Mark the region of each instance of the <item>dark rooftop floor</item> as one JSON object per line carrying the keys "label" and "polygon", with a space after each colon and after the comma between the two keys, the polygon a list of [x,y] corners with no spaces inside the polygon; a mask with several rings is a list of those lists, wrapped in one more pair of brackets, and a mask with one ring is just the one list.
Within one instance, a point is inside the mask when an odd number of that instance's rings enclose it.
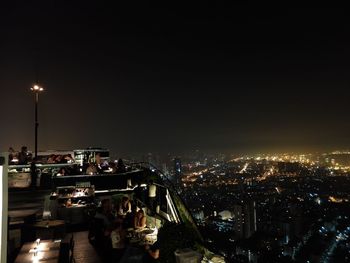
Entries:
{"label": "dark rooftop floor", "polygon": [[100,258],[95,249],[89,242],[88,237],[88,231],[83,231],[81,232],[75,232],[74,235],[75,244],[74,249],[74,258],[76,263],[98,263],[102,262],[101,258]]}

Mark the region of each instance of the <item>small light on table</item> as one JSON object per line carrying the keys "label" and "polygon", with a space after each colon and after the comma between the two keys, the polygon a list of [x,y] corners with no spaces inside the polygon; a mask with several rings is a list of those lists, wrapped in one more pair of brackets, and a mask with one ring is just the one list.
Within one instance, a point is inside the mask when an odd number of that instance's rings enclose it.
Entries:
{"label": "small light on table", "polygon": [[40,243],[40,238],[36,239],[36,244],[39,245]]}

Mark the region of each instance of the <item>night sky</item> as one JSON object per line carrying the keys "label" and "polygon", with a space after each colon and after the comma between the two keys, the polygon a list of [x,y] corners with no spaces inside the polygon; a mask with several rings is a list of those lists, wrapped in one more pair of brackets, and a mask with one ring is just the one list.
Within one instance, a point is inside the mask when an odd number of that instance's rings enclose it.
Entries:
{"label": "night sky", "polygon": [[12,3],[0,9],[0,72],[1,105],[0,148],[5,151],[10,146],[19,147],[26,144],[33,151],[34,137],[34,97],[29,90],[37,78],[46,91],[40,95],[39,116],[39,149],[70,149],[97,146],[109,148],[112,152],[123,155],[148,152],[181,153],[197,149],[210,152],[305,151],[344,149],[350,148],[350,100],[350,22],[345,8],[313,8],[297,9],[274,6],[230,5],[174,5],[142,4],[130,1],[128,5],[109,6],[100,1],[45,1]]}

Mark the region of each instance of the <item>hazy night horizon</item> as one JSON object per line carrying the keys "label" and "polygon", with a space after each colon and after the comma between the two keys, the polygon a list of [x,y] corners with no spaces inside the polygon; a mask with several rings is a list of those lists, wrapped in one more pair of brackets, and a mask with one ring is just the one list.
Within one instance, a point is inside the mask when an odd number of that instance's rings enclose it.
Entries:
{"label": "hazy night horizon", "polygon": [[350,126],[347,121],[350,111],[347,105],[349,97],[348,59],[349,55],[349,24],[342,9],[282,9],[278,12],[238,5],[207,7],[203,5],[185,10],[171,6],[117,6],[113,8],[92,2],[66,3],[40,1],[36,3],[10,4],[1,11],[2,53],[0,82],[2,95],[1,110],[4,114],[0,141],[1,149],[6,150],[11,146],[17,149],[23,145],[33,149],[34,98],[29,89],[37,79],[46,91],[40,95],[39,112],[39,149],[71,149],[92,146],[105,147],[118,154],[157,152],[188,152],[198,149],[211,152],[244,152],[281,151],[308,152],[350,148]]}
{"label": "hazy night horizon", "polygon": [[35,1],[8,1],[0,7],[0,107],[1,117],[0,140],[0,262],[15,263],[51,262],[56,263],[283,263],[350,263],[350,22],[348,9],[315,6],[311,8],[249,3],[195,2],[113,2],[90,0],[39,0]]}

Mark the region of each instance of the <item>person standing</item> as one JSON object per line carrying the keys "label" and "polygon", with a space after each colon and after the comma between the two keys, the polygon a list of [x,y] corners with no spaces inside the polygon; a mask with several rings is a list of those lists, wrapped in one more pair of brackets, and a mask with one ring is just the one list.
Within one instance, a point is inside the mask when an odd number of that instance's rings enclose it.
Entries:
{"label": "person standing", "polygon": [[146,191],[146,187],[144,187],[140,184],[142,183],[138,183],[136,188],[134,192],[135,192],[135,196],[141,201],[142,205],[142,206],[146,205],[146,198],[147,194]]}
{"label": "person standing", "polygon": [[36,166],[37,158],[35,157],[31,163],[30,171],[31,177],[31,187],[35,189],[36,189],[37,185],[37,170]]}
{"label": "person standing", "polygon": [[21,149],[21,151],[18,156],[18,164],[20,165],[24,165],[28,164],[28,151],[26,146],[22,146]]}
{"label": "person standing", "polygon": [[148,196],[149,204],[152,214],[154,214],[156,210],[156,202],[157,188],[153,181],[154,180],[150,180],[149,182],[148,189]]}
{"label": "person standing", "polygon": [[126,167],[122,159],[120,158],[119,158],[116,166],[118,174],[119,173],[125,173],[126,171]]}
{"label": "person standing", "polygon": [[122,227],[122,225],[120,222],[116,222],[115,221],[113,230],[112,230],[110,235],[112,246],[112,256],[113,262],[120,262],[120,261],[122,258],[125,251],[125,238],[126,234]]}

